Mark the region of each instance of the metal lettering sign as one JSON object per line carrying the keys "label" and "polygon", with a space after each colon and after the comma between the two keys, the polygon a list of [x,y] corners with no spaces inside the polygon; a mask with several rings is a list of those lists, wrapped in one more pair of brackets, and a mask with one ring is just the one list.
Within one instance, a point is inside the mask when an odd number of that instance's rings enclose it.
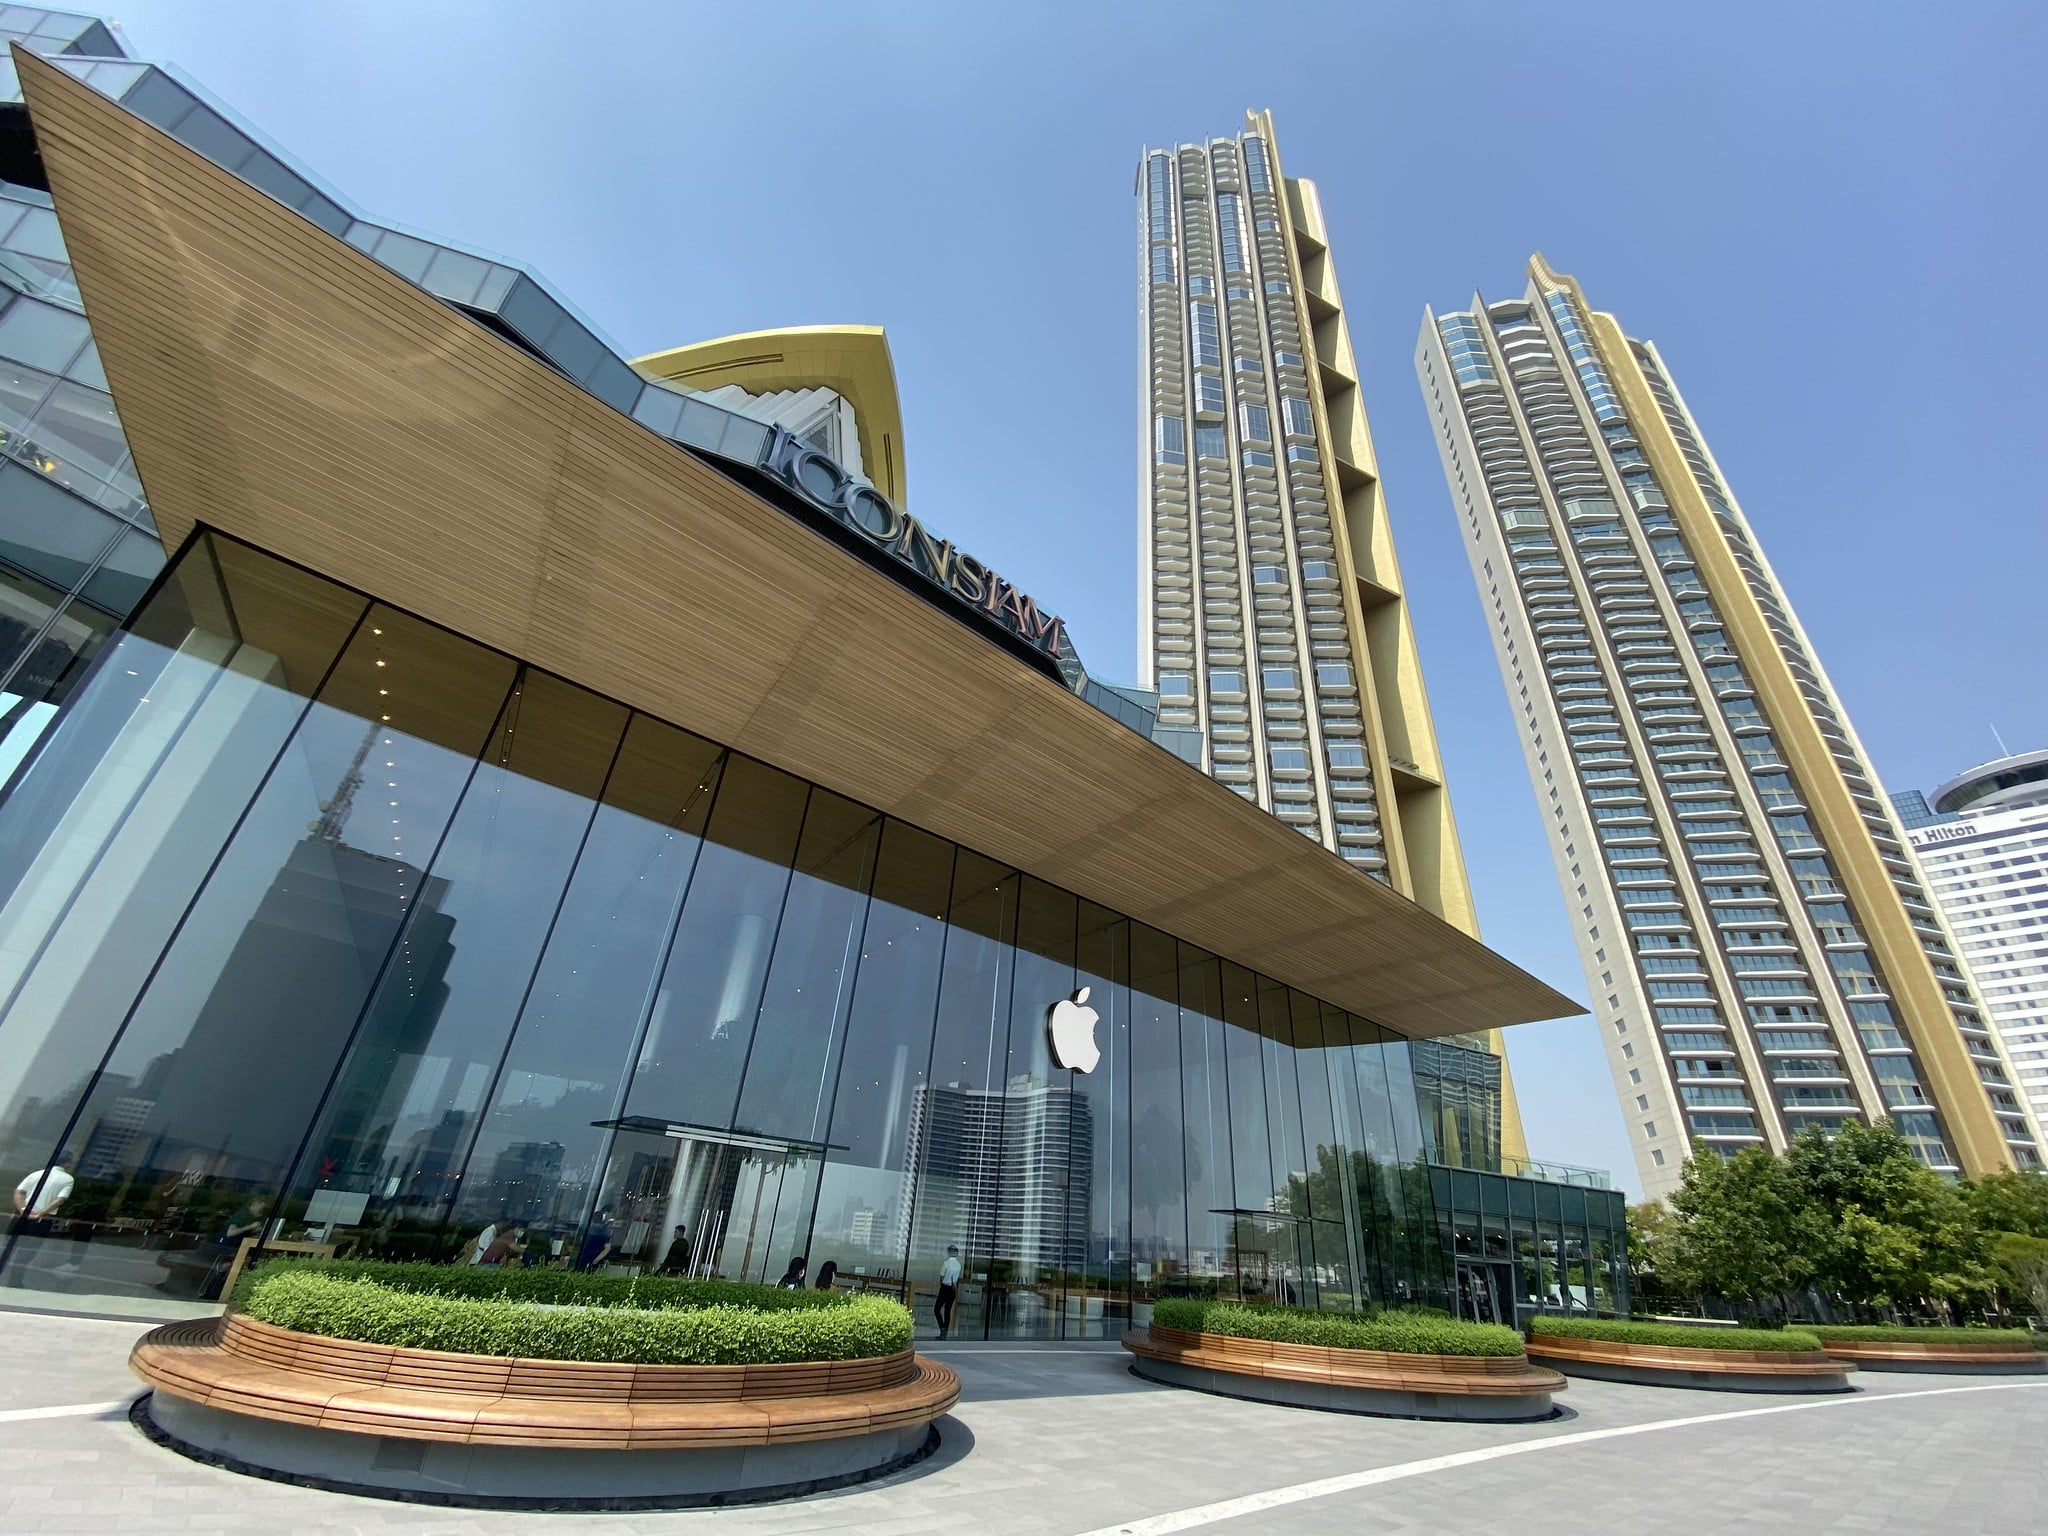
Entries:
{"label": "metal lettering sign", "polygon": [[835,460],[780,428],[770,442],[762,467],[813,505],[896,559],[938,590],[947,602],[976,610],[1058,664],[1070,662],[1071,650],[1061,618],[1040,610],[1034,601],[981,562],[929,534],[914,518],[894,506],[879,490],[853,479]]}

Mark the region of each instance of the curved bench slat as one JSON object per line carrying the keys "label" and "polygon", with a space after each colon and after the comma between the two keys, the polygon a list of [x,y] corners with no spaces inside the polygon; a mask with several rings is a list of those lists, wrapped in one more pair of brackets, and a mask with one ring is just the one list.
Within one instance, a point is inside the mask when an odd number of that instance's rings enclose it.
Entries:
{"label": "curved bench slat", "polygon": [[926,1423],[949,1410],[960,1395],[957,1374],[909,1350],[875,1360],[736,1367],[654,1366],[474,1357],[317,1338],[236,1317],[224,1321],[166,1325],[142,1337],[131,1354],[131,1368],[153,1388],[213,1408],[289,1423],[383,1436],[506,1446],[631,1449],[742,1446],[828,1439]]}
{"label": "curved bench slat", "polygon": [[1353,1388],[1486,1397],[1511,1397],[1564,1390],[1567,1381],[1559,1372],[1533,1365],[1523,1356],[1436,1356],[1297,1345],[1155,1327],[1127,1332],[1122,1343],[1132,1353],[1181,1365],[1277,1379],[1320,1383]]}

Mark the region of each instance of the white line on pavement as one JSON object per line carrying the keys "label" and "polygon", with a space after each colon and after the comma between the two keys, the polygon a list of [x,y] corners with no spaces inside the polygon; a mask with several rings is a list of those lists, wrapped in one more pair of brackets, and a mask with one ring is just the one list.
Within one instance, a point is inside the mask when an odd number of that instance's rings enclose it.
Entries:
{"label": "white line on pavement", "polygon": [[1550,1449],[1709,1423],[1930,1396],[2048,1388],[2048,1382],[2012,1382],[1921,1390],[1847,1395],[1816,1401],[1730,1411],[1563,1434],[1476,1449],[1334,1476],[1099,1528],[1082,1536],[1165,1536],[1304,1501],[1466,1466]]}
{"label": "white line on pavement", "polygon": [[7,1410],[0,1410],[0,1423],[5,1423],[69,1417],[94,1416],[115,1412],[125,1412],[129,1406],[129,1399],[117,1401]]}

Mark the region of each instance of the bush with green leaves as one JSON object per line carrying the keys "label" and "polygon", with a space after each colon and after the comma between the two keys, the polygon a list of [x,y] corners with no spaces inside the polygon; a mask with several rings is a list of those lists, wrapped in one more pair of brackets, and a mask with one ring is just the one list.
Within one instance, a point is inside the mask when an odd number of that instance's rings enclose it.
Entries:
{"label": "bush with green leaves", "polygon": [[2034,1347],[2028,1330],[2023,1328],[1863,1325],[1812,1325],[1809,1330],[1825,1343],[1910,1343],[1950,1347],[1959,1346],[1998,1351],[2025,1351]]}
{"label": "bush with green leaves", "polygon": [[608,1302],[582,1297],[515,1296],[508,1288],[490,1296],[449,1294],[447,1289],[406,1288],[374,1278],[337,1272],[342,1266],[293,1262],[264,1265],[248,1285],[236,1287],[241,1311],[256,1320],[299,1332],[385,1345],[477,1355],[643,1364],[721,1365],[850,1360],[891,1354],[909,1347],[914,1326],[909,1311],[897,1301],[875,1296],[804,1293],[806,1301],[777,1304],[764,1298],[797,1296],[765,1287],[719,1286],[720,1299],[631,1297]]}
{"label": "bush with green leaves", "polygon": [[1816,1352],[1823,1346],[1814,1332],[1799,1328],[1761,1329],[1656,1323],[1540,1315],[1529,1320],[1530,1335],[1661,1347],[1789,1353]]}
{"label": "bush with green leaves", "polygon": [[368,1280],[387,1288],[410,1293],[474,1299],[501,1299],[544,1304],[650,1308],[669,1307],[736,1306],[768,1311],[831,1307],[847,1298],[831,1292],[782,1288],[761,1284],[641,1275],[615,1276],[547,1268],[502,1268],[439,1263],[354,1260],[304,1260],[277,1258],[244,1273],[231,1304],[238,1309],[257,1277],[283,1267],[310,1270],[336,1278]]}
{"label": "bush with green leaves", "polygon": [[1177,1298],[1156,1302],[1152,1322],[1159,1327],[1291,1344],[1431,1355],[1478,1356],[1515,1356],[1524,1353],[1521,1337],[1508,1327],[1467,1322],[1419,1311],[1385,1311],[1366,1313],[1336,1313],[1296,1307],[1258,1306]]}

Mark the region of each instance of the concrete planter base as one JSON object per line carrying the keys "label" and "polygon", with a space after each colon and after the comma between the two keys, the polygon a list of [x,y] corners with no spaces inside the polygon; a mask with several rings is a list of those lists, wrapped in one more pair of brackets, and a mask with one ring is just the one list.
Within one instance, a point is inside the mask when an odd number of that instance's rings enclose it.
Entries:
{"label": "concrete planter base", "polygon": [[627,1451],[564,1447],[537,1449],[401,1438],[329,1430],[206,1407],[167,1393],[154,1393],[140,1400],[130,1416],[151,1439],[196,1460],[248,1475],[341,1493],[448,1506],[509,1510],[619,1510],[715,1507],[801,1496],[871,1480],[913,1465],[937,1448],[939,1432],[929,1423],[828,1440],[776,1445]]}
{"label": "concrete planter base", "polygon": [[1530,1359],[1557,1367],[1569,1375],[1634,1384],[1735,1392],[1812,1394],[1854,1391],[1848,1376],[1856,1367],[1830,1359],[1826,1353],[1805,1351],[1793,1353],[1660,1346],[1538,1334],[1532,1336],[1527,1346]]}
{"label": "concrete planter base", "polygon": [[1556,1414],[1551,1395],[1566,1388],[1565,1378],[1522,1357],[1432,1356],[1294,1345],[1154,1327],[1129,1331],[1121,1342],[1133,1354],[1133,1373],[1156,1382],[1250,1400],[1334,1412],[1437,1420],[1515,1422],[1545,1419]]}

